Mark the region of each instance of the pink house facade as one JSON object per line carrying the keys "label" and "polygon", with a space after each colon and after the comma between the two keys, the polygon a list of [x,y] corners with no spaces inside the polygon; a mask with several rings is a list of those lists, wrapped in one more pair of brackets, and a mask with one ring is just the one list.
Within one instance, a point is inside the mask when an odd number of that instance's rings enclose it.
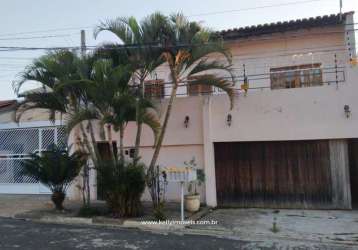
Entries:
{"label": "pink house facade", "polygon": [[[341,16],[335,15],[286,22],[261,25],[219,32],[232,53],[238,93],[233,109],[229,110],[229,101],[226,95],[212,88],[209,94],[202,89],[191,90],[184,84],[179,88],[158,162],[160,166],[183,166],[184,161],[188,161],[195,157],[198,167],[204,169],[206,177],[205,185],[200,188],[202,202],[209,206],[234,207],[280,207],[333,208],[350,209],[357,200],[358,191],[356,183],[358,168],[356,157],[356,140],[358,136],[358,84],[358,69],[355,65],[356,58],[353,13],[346,13]],[[147,83],[157,83],[156,91],[159,113],[167,103],[166,96],[170,93],[169,74],[167,69],[165,65],[159,67],[154,75]],[[146,163],[150,161],[153,151],[153,134],[148,128],[144,128],[141,146],[141,160]],[[128,124],[125,134],[125,146],[128,159],[135,140],[135,124]],[[167,192],[167,200],[179,200],[179,185],[169,184]],[[247,78],[247,93],[242,86]],[[150,199],[146,192],[143,199]],[[97,188],[93,177],[94,190]],[[72,197],[78,196],[73,192]]]}

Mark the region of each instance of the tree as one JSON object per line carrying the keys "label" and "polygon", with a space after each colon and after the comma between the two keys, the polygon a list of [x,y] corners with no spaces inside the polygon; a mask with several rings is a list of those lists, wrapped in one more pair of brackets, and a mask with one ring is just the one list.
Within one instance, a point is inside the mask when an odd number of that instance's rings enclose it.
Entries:
{"label": "tree", "polygon": [[54,147],[47,151],[40,153],[40,155],[35,154],[31,155],[31,159],[27,159],[22,162],[23,170],[23,174],[29,176],[39,182],[46,186],[51,190],[52,194],[51,198],[57,210],[63,210],[63,202],[66,195],[66,191],[75,178],[77,177],[82,167],[86,160],[86,155],[80,152],[76,152],[69,156],[69,152],[58,147]]}
{"label": "tree", "polygon": [[[61,84],[70,82],[75,80],[79,80],[86,71],[85,70],[93,62],[92,58],[87,58],[83,60],[74,53],[67,50],[56,50],[58,51],[49,52],[45,55],[35,60],[29,65],[25,69],[20,75],[18,81],[14,83],[14,88],[17,95],[22,98],[16,109],[15,116],[15,121],[19,122],[23,114],[30,110],[39,109],[44,109],[48,111],[50,121],[55,121],[58,116],[62,121],[63,115],[69,115],[80,112],[84,107],[86,101],[81,94],[71,88],[58,88]],[[98,149],[94,143],[94,131],[91,123],[89,123],[89,127],[91,138],[90,140],[82,123],[75,132],[76,142],[76,146],[82,150],[84,148],[91,156],[92,161],[96,166],[98,157]],[[21,93],[22,87],[29,82],[34,82],[40,85],[37,89]],[[87,184],[85,202],[88,207],[90,201],[89,178],[83,181]],[[87,164],[85,164],[83,178],[89,177]],[[80,140],[80,134],[83,139],[84,140]]]}
{"label": "tree", "polygon": [[[165,28],[161,34],[162,44],[164,50],[162,57],[168,65],[172,82],[172,87],[170,96],[164,115],[163,123],[148,170],[149,180],[152,180],[149,185],[154,206],[158,206],[160,201],[154,184],[156,176],[155,172],[155,168],[173,106],[176,95],[177,89],[180,83],[186,83],[189,85],[209,85],[220,89],[227,93],[230,100],[230,109],[232,108],[235,96],[234,83],[234,76],[231,69],[231,56],[227,49],[223,46],[223,42],[213,33],[196,22],[190,22],[181,14],[174,14],[168,20],[168,24],[164,26]],[[224,60],[223,64],[219,59],[212,58],[210,60],[209,55],[221,56]],[[222,73],[219,77],[218,72]]]}
{"label": "tree", "polygon": [[[110,145],[112,145],[112,128],[119,133],[120,140],[119,151],[119,157],[122,162],[124,161],[124,149],[123,138],[125,128],[128,122],[137,120],[136,107],[136,100],[132,90],[128,83],[132,76],[131,65],[114,65],[112,60],[106,59],[99,59],[94,63],[91,78],[69,82],[60,87],[67,88],[66,84],[82,93],[81,95],[85,96],[89,103],[82,111],[71,115],[68,121],[68,127],[71,128],[84,121],[97,120],[107,128],[107,133]],[[155,137],[159,133],[160,123],[156,116],[154,108],[150,102],[144,104],[139,117],[141,121],[152,129]],[[114,153],[112,147],[110,147],[113,160],[117,157]]]}
{"label": "tree", "polygon": [[123,55],[129,58],[129,61],[135,70],[133,76],[133,82],[138,82],[134,85],[137,87],[136,100],[136,116],[137,130],[135,142],[135,151],[133,160],[135,164],[139,159],[139,151],[142,128],[142,124],[145,123],[146,117],[146,109],[153,106],[149,100],[145,96],[145,80],[158,66],[164,62],[160,56],[162,52],[162,48],[148,45],[154,45],[160,41],[158,36],[163,28],[168,24],[167,17],[158,12],[149,16],[140,23],[133,17],[128,18],[122,17],[102,23],[97,27],[94,33],[96,37],[101,31],[109,31],[116,35],[120,39],[124,46],[120,46],[119,44],[109,44],[100,49],[101,54],[111,58],[115,63],[118,62]]}

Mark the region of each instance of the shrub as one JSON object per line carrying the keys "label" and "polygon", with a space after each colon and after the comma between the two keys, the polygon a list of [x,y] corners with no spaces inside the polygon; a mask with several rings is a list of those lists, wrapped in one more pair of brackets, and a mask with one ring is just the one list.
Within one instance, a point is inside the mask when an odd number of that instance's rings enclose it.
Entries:
{"label": "shrub", "polygon": [[123,217],[139,216],[142,212],[142,206],[140,200],[145,188],[145,167],[142,163],[135,164],[118,161],[116,162],[109,161],[101,163],[98,171],[99,179],[104,192],[104,198],[107,203],[109,209],[114,216]]}
{"label": "shrub", "polygon": [[100,210],[97,208],[92,207],[88,206],[85,206],[81,207],[78,213],[79,218],[80,217],[84,217],[89,218],[95,216],[100,216],[102,214]]}
{"label": "shrub", "polygon": [[57,210],[63,210],[63,202],[66,195],[66,191],[73,181],[78,175],[85,161],[85,158],[83,154],[77,152],[71,155],[67,151],[55,146],[49,150],[41,153],[41,155],[32,154],[30,159],[28,159],[22,162],[23,174],[31,177],[48,187],[52,192],[51,200],[54,203]]}
{"label": "shrub", "polygon": [[163,221],[167,219],[167,217],[165,213],[165,204],[164,202],[160,202],[157,207],[154,208],[153,214],[154,218],[158,221]]}

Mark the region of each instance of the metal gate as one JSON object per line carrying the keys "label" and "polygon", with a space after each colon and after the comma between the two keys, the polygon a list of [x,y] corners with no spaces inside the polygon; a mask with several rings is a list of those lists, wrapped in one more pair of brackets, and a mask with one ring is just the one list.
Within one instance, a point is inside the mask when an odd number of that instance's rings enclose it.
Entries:
{"label": "metal gate", "polygon": [[32,178],[22,175],[21,162],[29,158],[30,154],[40,152],[48,149],[52,145],[56,144],[65,148],[67,143],[65,128],[62,126],[49,126],[47,127],[15,128],[0,129],[0,193],[25,194],[37,194],[50,192],[47,188],[42,185]]}

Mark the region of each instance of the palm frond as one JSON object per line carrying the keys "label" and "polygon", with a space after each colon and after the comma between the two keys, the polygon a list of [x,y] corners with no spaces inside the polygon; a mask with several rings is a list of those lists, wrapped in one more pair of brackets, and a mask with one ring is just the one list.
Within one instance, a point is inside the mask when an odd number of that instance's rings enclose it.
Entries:
{"label": "palm frond", "polygon": [[68,116],[66,119],[66,128],[68,132],[72,131],[72,130],[74,127],[82,122],[91,120],[95,120],[100,119],[100,116],[97,110],[93,108],[88,108],[86,109],[78,110],[77,112],[72,114],[68,114]]}
{"label": "palm frond", "polygon": [[65,99],[55,93],[51,92],[47,93],[37,92],[32,92],[34,93],[29,93],[24,96],[26,98],[22,101],[20,101],[15,109],[14,117],[16,122],[19,122],[23,114],[30,110],[39,109],[44,109],[49,111],[49,120],[54,121],[55,119],[54,114],[57,112],[62,113],[66,113],[66,108],[67,104]]}
{"label": "palm frond", "polygon": [[154,136],[154,145],[156,144],[161,127],[161,125],[160,121],[158,117],[155,113],[147,111],[147,112],[144,113],[141,118],[142,123],[143,123],[150,127],[153,132]]}
{"label": "palm frond", "polygon": [[231,81],[223,77],[220,77],[212,75],[200,75],[195,77],[195,79],[189,81],[188,84],[193,85],[200,85],[202,84],[212,86],[220,89],[224,91],[228,96],[230,100],[230,109],[232,109],[233,108],[236,95],[237,94],[234,87],[233,86]]}
{"label": "palm frond", "polygon": [[40,182],[44,185],[48,187],[53,192],[60,192],[64,193],[73,181],[78,175],[80,171],[86,160],[86,156],[82,153],[76,152],[71,155],[66,151],[58,147],[54,147],[47,151],[43,152],[41,156],[33,154],[30,159],[25,159],[22,163],[23,174],[28,176]]}

